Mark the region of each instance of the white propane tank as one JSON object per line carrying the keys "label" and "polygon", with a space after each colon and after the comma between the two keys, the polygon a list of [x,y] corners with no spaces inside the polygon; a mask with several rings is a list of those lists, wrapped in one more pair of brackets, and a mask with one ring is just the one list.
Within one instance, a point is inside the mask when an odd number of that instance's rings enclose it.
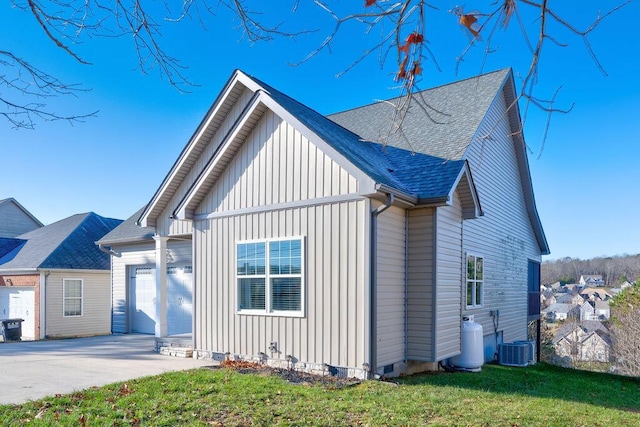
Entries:
{"label": "white propane tank", "polygon": [[461,354],[452,358],[451,361],[454,367],[476,372],[480,371],[481,367],[484,363],[484,356],[483,329],[481,325],[474,322],[473,316],[463,318],[461,333]]}

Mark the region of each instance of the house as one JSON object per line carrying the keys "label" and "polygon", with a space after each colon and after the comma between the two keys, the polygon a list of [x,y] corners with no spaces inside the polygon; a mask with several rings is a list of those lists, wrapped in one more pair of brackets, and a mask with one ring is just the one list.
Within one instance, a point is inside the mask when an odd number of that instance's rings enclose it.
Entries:
{"label": "house", "polygon": [[[413,96],[414,106],[405,112],[401,132],[387,133],[397,99],[365,106],[326,117],[242,71],[235,71],[145,208],[97,243],[112,254],[114,332],[144,331],[155,334],[158,342],[170,342],[173,334],[188,338],[195,358],[235,358],[255,360],[312,372],[326,372],[363,377],[394,375],[426,369],[461,353],[462,317],[471,316],[484,327],[484,352],[488,361],[494,357],[497,343],[526,339],[528,321],[539,319],[540,260],[549,250],[535,204],[512,71],[506,69],[424,91]],[[147,318],[137,319],[138,310],[148,313]],[[138,223],[142,230],[124,230]]]}
{"label": "house", "polygon": [[577,294],[573,295],[574,294],[564,294],[556,296],[556,303],[565,304],[577,305],[581,305],[584,303],[584,299],[581,295]]}
{"label": "house", "polygon": [[607,330],[600,322],[583,322],[578,324],[573,323],[565,325],[566,327],[560,328],[553,341],[556,354],[561,358],[567,358],[577,362],[610,362],[611,339]]}
{"label": "house", "polygon": [[612,295],[604,289],[600,288],[584,288],[580,293],[583,299],[587,300],[596,301],[606,301],[612,298]]}
{"label": "house", "polygon": [[595,306],[594,315],[597,319],[601,319],[605,320],[610,318],[611,314],[609,301],[608,300],[606,301],[595,301],[594,304]]}
{"label": "house", "polygon": [[561,321],[566,320],[569,318],[579,318],[580,312],[580,306],[572,304],[562,303],[557,303],[551,305],[542,311],[542,313],[548,321],[554,322],[555,321]]}
{"label": "house", "polygon": [[43,226],[41,222],[13,198],[0,199],[0,238],[11,238]]}
{"label": "house", "polygon": [[95,245],[95,241],[120,224],[121,220],[105,218],[93,213],[78,214],[12,238],[0,238],[0,318],[22,318],[22,338],[33,339],[109,334],[111,329],[110,314],[111,310],[110,291],[110,256]]}
{"label": "house", "polygon": [[582,286],[582,287],[589,286],[587,287],[600,286],[604,286],[604,281],[602,277],[602,275],[581,275],[578,284]]}
{"label": "house", "polygon": [[581,321],[588,320],[597,320],[597,316],[595,314],[595,309],[591,302],[588,301],[579,306],[579,318]]}

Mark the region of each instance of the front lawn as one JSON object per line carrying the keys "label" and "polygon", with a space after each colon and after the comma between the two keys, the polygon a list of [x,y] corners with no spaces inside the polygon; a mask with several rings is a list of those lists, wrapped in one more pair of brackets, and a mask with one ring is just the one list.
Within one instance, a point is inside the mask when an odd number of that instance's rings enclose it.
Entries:
{"label": "front lawn", "polygon": [[164,374],[17,405],[0,405],[0,419],[3,425],[146,426],[205,425],[223,426],[252,425],[372,425],[410,426],[423,425],[471,426],[640,426],[640,380],[604,374],[570,370],[542,364],[527,368],[514,368],[492,365],[485,365],[481,373],[447,373],[416,375],[389,382],[368,381],[339,389],[329,385],[292,384],[279,377],[264,373],[244,374],[228,369],[202,369]]}

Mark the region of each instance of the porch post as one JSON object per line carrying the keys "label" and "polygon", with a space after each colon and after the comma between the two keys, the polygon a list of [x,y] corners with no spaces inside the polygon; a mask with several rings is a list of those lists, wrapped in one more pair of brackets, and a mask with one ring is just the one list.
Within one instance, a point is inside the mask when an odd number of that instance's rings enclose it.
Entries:
{"label": "porch post", "polygon": [[167,336],[167,250],[167,245],[168,237],[155,235],[154,238],[155,242],[156,268],[156,281],[155,322],[155,337],[163,337]]}

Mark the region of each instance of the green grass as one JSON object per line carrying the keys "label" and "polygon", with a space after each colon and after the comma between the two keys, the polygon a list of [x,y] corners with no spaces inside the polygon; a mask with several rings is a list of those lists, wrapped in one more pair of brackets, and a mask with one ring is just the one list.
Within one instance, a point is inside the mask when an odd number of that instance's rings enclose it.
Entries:
{"label": "green grass", "polygon": [[237,425],[332,425],[372,425],[411,426],[430,425],[465,426],[640,426],[640,380],[598,373],[569,370],[542,364],[527,368],[513,368],[491,365],[484,366],[481,373],[446,373],[418,375],[400,379],[393,383],[370,381],[344,388],[290,384],[280,378],[263,374],[243,374],[225,369],[202,369],[160,375],[18,405],[0,405],[0,424],[12,426],[27,425],[121,426],[136,425],[151,426],[200,425],[232,426]]}

